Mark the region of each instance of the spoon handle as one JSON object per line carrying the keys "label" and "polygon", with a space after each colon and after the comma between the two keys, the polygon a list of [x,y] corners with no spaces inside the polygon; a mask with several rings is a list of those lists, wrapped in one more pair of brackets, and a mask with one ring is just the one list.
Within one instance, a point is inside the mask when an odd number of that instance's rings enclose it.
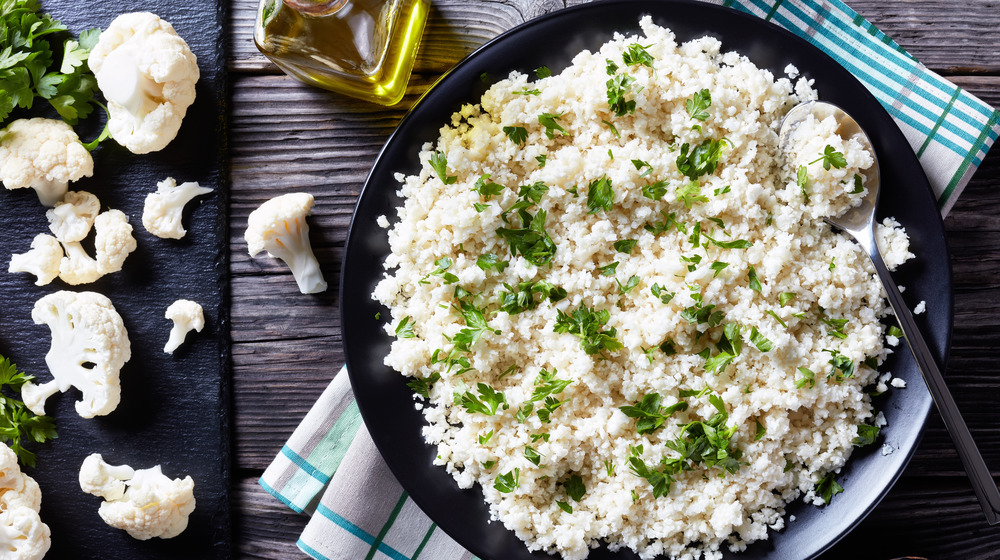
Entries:
{"label": "spoon handle", "polygon": [[872,235],[872,243],[865,248],[883,285],[889,301],[934,402],[955,445],[959,456],[970,479],[975,493],[990,525],[996,525],[1000,520],[1000,492],[947,386],[939,368],[884,262]]}

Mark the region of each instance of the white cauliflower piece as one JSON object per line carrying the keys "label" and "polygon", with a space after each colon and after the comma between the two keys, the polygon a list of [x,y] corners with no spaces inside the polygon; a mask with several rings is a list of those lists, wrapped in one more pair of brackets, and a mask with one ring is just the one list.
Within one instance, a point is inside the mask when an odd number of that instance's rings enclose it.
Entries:
{"label": "white cauliflower piece", "polygon": [[87,237],[100,210],[100,202],[96,196],[86,191],[69,191],[54,207],[46,212],[46,216],[49,222],[49,227],[55,237],[61,242],[78,242]]}
{"label": "white cauliflower piece", "polygon": [[99,88],[107,99],[110,116],[108,126],[113,138],[132,152],[140,154],[161,150],[176,136],[188,108],[195,100],[195,85],[200,75],[195,56],[170,23],[149,12],[138,12],[121,14],[101,33],[99,41],[89,55],[89,64],[96,77]]}
{"label": "white cauliflower piece", "polygon": [[160,238],[180,239],[186,235],[186,231],[182,223],[183,210],[187,203],[198,196],[212,192],[211,188],[202,187],[196,182],[186,182],[178,185],[173,177],[169,177],[157,184],[157,191],[147,195],[142,216],[142,222],[147,231]]}
{"label": "white cauliflower piece", "polygon": [[133,229],[124,213],[113,209],[102,213],[95,219],[95,250],[97,263],[102,274],[106,274],[120,271],[126,259],[137,247],[136,241],[132,235]]}
{"label": "white cauliflower piece", "polygon": [[[197,505],[193,493],[194,483],[190,476],[180,479],[171,479],[163,474],[159,464],[149,469],[134,470],[132,476],[125,478],[118,476],[131,469],[126,465],[114,467],[104,462],[100,455],[95,454],[87,458],[81,470],[81,487],[87,492],[106,497],[99,509],[100,516],[110,526],[124,530],[131,536],[139,540],[147,540],[154,537],[169,538],[177,536],[187,527],[189,516]],[[84,469],[94,469],[95,457],[103,469],[118,469],[114,476],[127,487],[119,498],[110,498],[102,494],[108,489],[100,484],[92,491],[83,486]]]}
{"label": "white cauliflower piece", "polygon": [[289,266],[301,293],[316,293],[325,291],[327,286],[309,241],[309,227],[306,220],[314,204],[313,195],[306,193],[289,193],[268,200],[250,214],[245,236],[250,256],[253,257],[265,250],[269,256],[281,259]]}
{"label": "white cauliflower piece", "polygon": [[46,206],[54,206],[67,192],[69,182],[93,175],[93,159],[71,127],[61,120],[34,118],[15,120],[0,132],[0,179],[8,190],[34,188],[41,203]]}
{"label": "white cauliflower piece", "polygon": [[82,392],[82,399],[76,403],[76,411],[84,418],[108,414],[116,408],[120,401],[120,370],[131,357],[130,341],[122,319],[108,298],[95,292],[80,292],[60,291],[44,296],[36,302],[32,311],[32,318],[36,324],[45,324],[49,326],[52,336],[51,346],[44,359],[54,379],[39,386],[29,381],[22,386],[21,393],[25,405],[37,415],[43,415],[45,400],[56,392],[75,387]]}
{"label": "white cauliflower piece", "polygon": [[35,480],[20,470],[15,453],[7,445],[0,445],[0,558],[22,560],[41,560],[51,546],[50,529],[40,518],[41,493]]}
{"label": "white cauliflower piece", "polygon": [[171,354],[182,344],[188,333],[192,330],[199,332],[204,328],[205,320],[202,306],[196,302],[189,300],[182,299],[174,302],[166,309],[165,318],[173,321],[173,326],[170,332],[169,338],[164,348],[164,352]]}
{"label": "white cauliflower piece", "polygon": [[114,466],[105,462],[101,454],[95,453],[85,458],[79,473],[79,481],[81,488],[84,492],[102,497],[107,500],[118,500],[122,498],[126,490],[126,481],[134,477],[135,471],[129,465]]}
{"label": "white cauliflower piece", "polygon": [[62,243],[66,255],[62,258],[59,265],[59,278],[70,285],[88,284],[94,282],[103,276],[97,261],[88,255],[80,242]]}
{"label": "white cauliflower piece", "polygon": [[79,242],[62,243],[66,255],[60,262],[59,277],[68,284],[73,285],[92,283],[106,274],[120,271],[128,255],[136,249],[137,245],[132,233],[133,229],[124,213],[113,209],[100,213],[94,221],[95,233],[95,248],[96,258],[91,258]]}
{"label": "white cauliflower piece", "polygon": [[47,234],[38,234],[32,241],[30,250],[25,253],[12,255],[8,270],[10,272],[27,272],[36,276],[35,284],[39,286],[48,284],[60,274],[60,263],[63,256],[63,249],[56,238]]}

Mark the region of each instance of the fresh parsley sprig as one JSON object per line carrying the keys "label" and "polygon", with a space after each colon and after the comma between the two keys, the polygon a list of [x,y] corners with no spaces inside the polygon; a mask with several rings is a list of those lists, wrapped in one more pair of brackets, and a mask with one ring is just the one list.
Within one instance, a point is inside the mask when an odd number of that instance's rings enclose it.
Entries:
{"label": "fresh parsley sprig", "polygon": [[36,415],[28,409],[22,400],[8,395],[9,391],[19,393],[25,383],[35,378],[21,371],[7,358],[0,355],[0,388],[7,388],[8,392],[0,392],[0,440],[8,444],[23,464],[32,467],[36,466],[36,457],[34,453],[24,448],[22,444],[26,441],[42,443],[58,437],[53,419],[48,416]]}

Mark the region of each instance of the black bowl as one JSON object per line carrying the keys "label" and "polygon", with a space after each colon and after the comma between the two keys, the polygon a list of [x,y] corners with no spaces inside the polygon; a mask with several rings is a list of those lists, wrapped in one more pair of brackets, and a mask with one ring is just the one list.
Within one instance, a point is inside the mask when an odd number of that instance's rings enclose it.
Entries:
{"label": "black bowl", "polygon": [[[876,99],[847,71],[827,55],[791,33],[758,18],[715,5],[692,1],[621,1],[587,4],[555,12],[523,24],[488,42],[441,78],[404,118],[379,155],[362,191],[350,228],[342,274],[341,307],[348,370],[361,413],[375,443],[401,484],[428,516],[458,542],[482,559],[501,560],[552,558],[543,552],[529,553],[521,541],[499,523],[492,523],[480,489],[460,490],[445,469],[431,465],[437,451],[421,438],[424,422],[401,375],[382,364],[391,342],[376,316],[389,317],[387,311],[370,296],[383,271],[382,263],[389,250],[385,231],[375,223],[380,214],[395,219],[394,209],[400,205],[394,173],[414,174],[419,170],[418,151],[423,143],[436,140],[439,129],[463,103],[477,103],[487,86],[480,77],[502,78],[515,69],[527,74],[543,64],[557,74],[583,49],[595,50],[616,33],[639,33],[639,16],[650,14],[655,23],[670,28],[680,42],[707,35],[721,39],[724,51],[735,50],[779,76],[790,63],[814,81],[821,97],[848,110],[868,133],[879,158],[883,180],[879,214],[894,217],[906,227],[916,259],[899,268],[894,275],[912,306],[926,300],[926,312],[916,317],[943,371],[952,324],[952,295],[950,269],[941,218],[926,178],[906,139]],[[883,368],[906,381],[908,388],[892,390],[876,402],[889,422],[875,446],[857,450],[837,478],[846,490],[823,508],[796,502],[786,508],[796,519],[742,553],[726,555],[733,558],[812,558],[823,552],[861,521],[887,493],[914,453],[932,402],[909,351],[902,345]],[[603,547],[591,552],[590,559],[635,559],[630,551],[611,552]],[[884,457],[879,448],[889,444],[895,451]]]}

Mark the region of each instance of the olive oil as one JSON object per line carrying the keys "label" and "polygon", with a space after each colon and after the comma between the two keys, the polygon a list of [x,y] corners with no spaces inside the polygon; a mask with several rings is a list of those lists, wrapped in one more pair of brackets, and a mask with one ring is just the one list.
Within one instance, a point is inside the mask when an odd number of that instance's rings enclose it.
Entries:
{"label": "olive oil", "polygon": [[401,100],[405,92],[428,13],[430,0],[261,0],[256,21],[254,39],[259,50],[288,74],[312,85],[384,105],[393,105]]}

